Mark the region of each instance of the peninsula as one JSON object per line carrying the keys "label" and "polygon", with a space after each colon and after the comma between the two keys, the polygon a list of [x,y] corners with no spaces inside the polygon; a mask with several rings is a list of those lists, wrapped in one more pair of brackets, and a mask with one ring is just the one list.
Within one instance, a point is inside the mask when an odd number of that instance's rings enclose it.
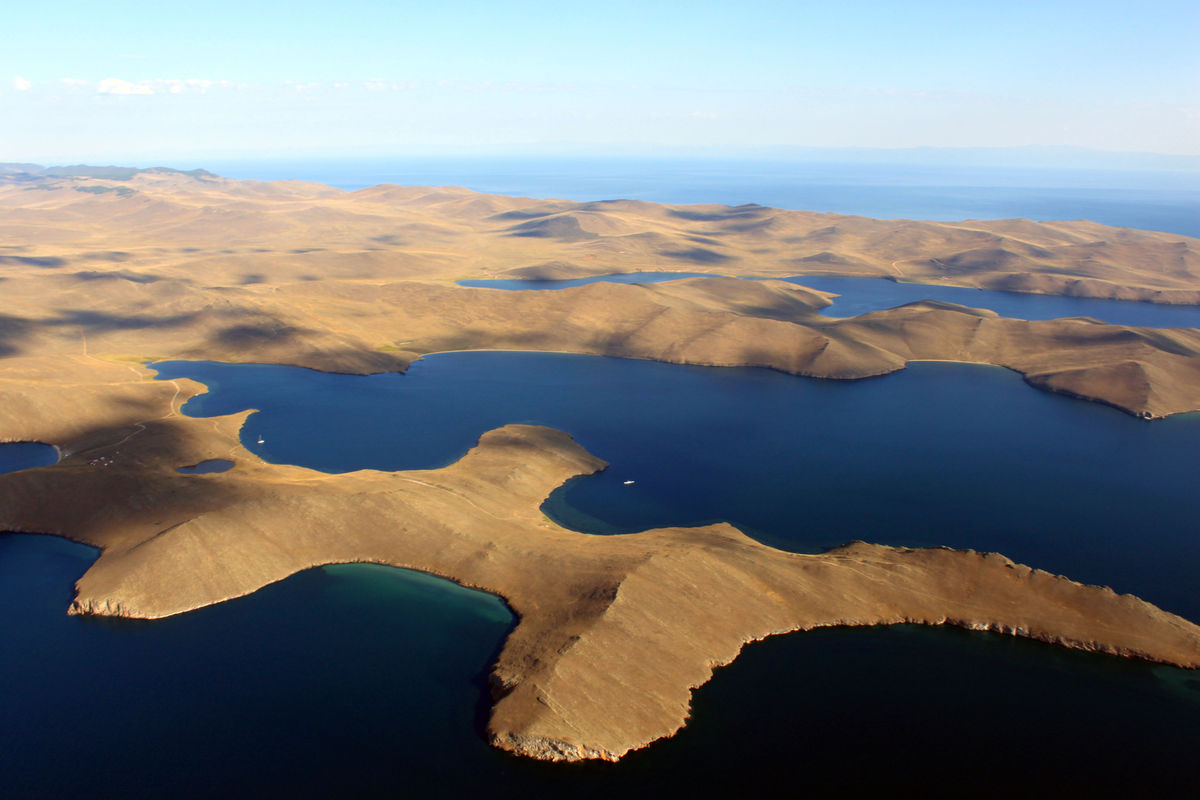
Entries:
{"label": "peninsula", "polygon": [[[560,431],[514,424],[490,432],[459,462],[439,470],[332,474],[264,462],[239,444],[238,431],[249,413],[190,419],[178,410],[204,387],[189,380],[155,381],[145,362],[169,357],[277,363],[354,373],[400,370],[425,353],[458,349],[535,349],[622,356],[692,364],[764,366],[798,374],[846,379],[882,374],[922,359],[973,361],[1016,368],[1035,386],[1113,405],[1147,418],[1200,409],[1200,330],[1149,330],[1076,319],[1030,322],[930,301],[845,320],[821,317],[829,296],[788,283],[737,279],[818,272],[1179,303],[1200,302],[1200,242],[1186,237],[1076,223],[883,221],[751,207],[675,207],[638,203],[574,203],[490,196],[461,190],[380,187],[349,193],[311,184],[236,182],[201,173],[154,170],[80,177],[28,172],[0,181],[0,440],[51,442],[63,455],[58,465],[0,476],[0,530],[56,534],[98,546],[102,554],[77,584],[71,613],[159,618],[238,597],[313,565],[368,561],[429,572],[502,596],[519,618],[492,671],[491,740],[498,747],[545,760],[614,759],[678,730],[687,720],[691,692],[751,640],[828,625],[947,624],[1200,669],[1200,626],[1132,597],[1018,565],[1003,556],[941,548],[907,549],[857,542],[816,556],[776,551],[723,524],[600,538],[559,528],[538,511],[542,500],[565,480],[606,466]],[[544,293],[463,288],[457,279],[504,276],[567,277],[642,270],[695,269],[724,276],[645,286],[602,284]],[[216,458],[235,462],[227,473],[184,475],[177,468]]]}

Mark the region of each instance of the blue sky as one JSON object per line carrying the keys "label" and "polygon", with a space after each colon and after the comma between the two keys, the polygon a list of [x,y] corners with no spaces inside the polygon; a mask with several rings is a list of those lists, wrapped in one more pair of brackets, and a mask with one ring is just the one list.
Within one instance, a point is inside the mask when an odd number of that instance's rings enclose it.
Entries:
{"label": "blue sky", "polygon": [[375,155],[447,152],[560,151],[744,152],[762,146],[850,146],[875,147],[1057,145],[1172,153],[1200,154],[1200,4],[1193,2],[819,3],[746,0],[739,2],[392,2],[50,2],[6,8],[0,57],[0,160],[91,161],[287,155]]}

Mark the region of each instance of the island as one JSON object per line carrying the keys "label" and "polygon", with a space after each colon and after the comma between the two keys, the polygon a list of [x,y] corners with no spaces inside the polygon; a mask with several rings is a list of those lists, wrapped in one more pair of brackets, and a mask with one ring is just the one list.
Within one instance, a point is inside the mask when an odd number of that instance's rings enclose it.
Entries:
{"label": "island", "polygon": [[[514,424],[489,432],[458,462],[437,470],[332,474],[265,462],[242,446],[237,435],[248,413],[193,419],[179,409],[205,387],[185,379],[157,381],[147,362],[169,358],[275,363],[360,374],[403,369],[425,353],[470,349],[550,350],[718,366],[762,366],[802,375],[851,380],[892,372],[917,359],[971,361],[1017,369],[1032,386],[1108,404],[1148,419],[1200,409],[1200,331],[1107,325],[1092,319],[1017,320],[962,306],[926,301],[846,320],[821,316],[829,295],[772,278],[816,272],[1172,303],[1200,303],[1198,241],[1173,235],[1075,223],[882,221],[762,208],[550,201],[483,195],[459,189],[378,187],[350,193],[312,184],[238,182],[201,172],[135,170],[82,175],[21,171],[0,180],[0,286],[0,441],[42,441],[60,449],[59,464],[0,476],[0,530],[60,535],[101,548],[101,555],[78,583],[70,613],[158,619],[238,597],[316,565],[366,561],[419,570],[500,595],[519,619],[492,668],[489,737],[498,748],[545,760],[615,759],[679,730],[688,718],[691,692],[753,640],[817,627],[916,623],[962,627],[1200,669],[1200,626],[1134,597],[1023,566],[999,554],[853,543],[816,555],[769,548],[725,524],[603,537],[566,530],[541,514],[541,501],[562,482],[606,466],[561,431]],[[461,278],[558,277],[697,268],[717,276],[649,285],[592,284],[553,292],[510,292],[457,286]],[[179,468],[219,459],[235,464],[223,473],[181,474]]]}

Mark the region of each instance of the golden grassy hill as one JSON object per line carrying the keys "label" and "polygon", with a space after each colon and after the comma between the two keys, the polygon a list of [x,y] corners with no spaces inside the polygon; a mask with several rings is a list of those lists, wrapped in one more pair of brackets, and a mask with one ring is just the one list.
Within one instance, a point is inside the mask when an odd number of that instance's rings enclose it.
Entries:
{"label": "golden grassy hill", "polygon": [[899,369],[913,359],[951,359],[996,364],[1022,371],[1034,384],[1154,417],[1200,408],[1200,342],[1195,331],[1150,331],[1078,320],[1023,322],[945,304],[921,304],[837,322],[818,315],[826,296],[790,284],[721,279],[642,286],[593,285],[555,293],[514,293],[457,287],[454,280],[493,276],[558,278],[631,271],[696,271],[729,276],[786,276],[802,273],[887,275],[904,280],[1170,302],[1200,302],[1200,240],[1169,234],[1111,228],[1088,222],[1035,223],[1026,220],[950,223],[884,220],[746,206],[672,206],[630,201],[584,203],[487,195],[459,188],[378,186],[349,193],[313,183],[238,181],[151,171],[124,181],[76,178],[0,185],[0,355],[88,354],[127,359],[186,358],[280,362],[348,373],[401,369],[425,352],[469,348],[546,349],[715,365],[751,364],[819,377],[856,378]]}

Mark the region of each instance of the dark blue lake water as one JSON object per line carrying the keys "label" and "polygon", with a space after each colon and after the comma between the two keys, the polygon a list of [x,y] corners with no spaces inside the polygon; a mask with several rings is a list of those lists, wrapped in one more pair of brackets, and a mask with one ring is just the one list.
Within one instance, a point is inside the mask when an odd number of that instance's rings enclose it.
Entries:
{"label": "dark blue lake water", "polygon": [[1149,796],[1189,796],[1195,784],[1194,750],[1200,715],[1200,681],[1191,673],[979,633],[913,627],[816,631],[755,644],[695,695],[693,718],[680,734],[615,764],[549,765],[518,760],[489,748],[481,736],[483,680],[511,620],[496,599],[412,572],[369,565],[326,567],[303,572],[245,598],[158,622],[67,617],[72,582],[92,563],[94,550],[51,537],[3,534],[0,541],[0,793],[11,798],[112,797],[145,798],[427,796],[525,797],[553,792],[576,797],[646,797],[684,791],[696,797],[729,791],[886,791],[891,795],[1045,793],[1144,791]]}
{"label": "dark blue lake water", "polygon": [[58,461],[58,451],[52,446],[35,442],[13,442],[11,443],[0,443],[0,474],[30,468],[53,465]]}
{"label": "dark blue lake water", "polygon": [[[48,537],[5,535],[0,540],[0,785],[3,796],[293,794],[304,796],[395,793],[521,795],[555,791],[584,796],[746,790],[873,791],[996,794],[1026,789],[1187,792],[1196,782],[1192,751],[1200,731],[1200,675],[989,635],[936,629],[826,630],[755,644],[696,695],[693,719],[681,734],[615,764],[549,765],[514,759],[490,749],[480,736],[485,674],[512,620],[497,599],[406,571],[363,565],[312,569],[242,599],[166,620],[145,622],[67,617],[72,583],[95,557],[93,550]],[[432,468],[457,460],[484,430],[512,421],[562,427],[612,465],[604,473],[568,482],[544,508],[565,525],[598,534],[727,518],[764,542],[795,550],[818,550],[850,539],[999,550],[1023,562],[1135,593],[1193,619],[1200,619],[1194,579],[1200,564],[1194,479],[1200,447],[1200,417],[1190,416],[1148,423],[1100,406],[1040,393],[1004,369],[920,363],[892,376],[857,382],[816,381],[756,369],[710,369],[571,355],[484,352],[431,355],[405,374],[355,377],[273,366],[173,362],[156,365],[160,378],[191,376],[211,389],[188,404],[186,414],[208,415],[254,407],[241,440],[269,460],[329,470]]]}
{"label": "dark blue lake water", "polygon": [[738,204],[754,203],[781,208],[841,213],[873,217],[950,221],[1023,217],[1040,221],[1087,219],[1106,224],[1200,236],[1200,174],[1119,170],[986,167],[683,158],[443,157],[435,158],[241,161],[202,164],[228,177],[266,180],[303,179],[351,190],[382,183],[409,185],[459,185],[481,192],[578,200],[632,199],[677,204],[704,203]]}
{"label": "dark blue lake water", "polygon": [[[1138,302],[1056,296],[898,282],[883,278],[817,275],[788,277],[784,280],[811,288],[839,294],[832,305],[821,313],[828,317],[850,317],[922,300],[936,300],[995,311],[1001,316],[1029,320],[1046,320],[1067,317],[1090,317],[1107,323],[1157,328],[1200,327],[1200,306],[1170,306]],[[638,272],[597,276],[568,280],[530,280],[484,279],[458,281],[461,286],[510,290],[556,290],[597,282],[636,284],[654,283],[694,277],[712,277],[711,273]]]}
{"label": "dark blue lake water", "polygon": [[424,469],[447,465],[462,456],[484,432],[510,422],[542,424],[570,432],[588,450],[611,463],[608,471],[569,482],[548,499],[546,512],[570,528],[595,533],[630,532],[652,527],[728,520],[764,542],[791,550],[816,552],[856,539],[900,545],[945,545],[1001,552],[1024,563],[1140,595],[1171,610],[1200,620],[1200,597],[1192,590],[1200,559],[1200,493],[1194,490],[1200,462],[1200,414],[1147,423],[1112,409],[1030,389],[1015,372],[993,367],[923,362],[886,377],[862,381],[822,381],[753,368],[707,368],[569,354],[466,352],[433,355],[415,363],[406,374],[346,376],[278,366],[166,361],[155,365],[162,379],[190,377],[211,388],[185,405],[187,415],[206,416],[260,408],[242,428],[242,443],[268,460],[327,471]]}

